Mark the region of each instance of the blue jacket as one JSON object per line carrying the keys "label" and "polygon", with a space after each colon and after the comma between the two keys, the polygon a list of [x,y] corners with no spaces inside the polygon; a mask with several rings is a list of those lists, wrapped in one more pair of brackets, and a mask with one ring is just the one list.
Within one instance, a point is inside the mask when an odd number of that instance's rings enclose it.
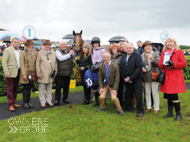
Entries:
{"label": "blue jacket", "polygon": [[125,78],[128,77],[129,77],[132,82],[136,80],[142,80],[143,76],[142,68],[143,66],[142,58],[140,54],[134,51],[131,55],[128,60],[128,63],[126,63],[126,58],[127,54],[126,53],[122,55],[121,60],[119,67],[120,71],[121,79],[123,82]]}

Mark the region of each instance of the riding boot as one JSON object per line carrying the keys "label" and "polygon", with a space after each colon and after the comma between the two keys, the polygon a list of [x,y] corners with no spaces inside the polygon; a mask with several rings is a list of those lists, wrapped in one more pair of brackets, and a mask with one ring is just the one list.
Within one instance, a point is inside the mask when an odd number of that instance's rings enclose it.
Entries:
{"label": "riding boot", "polygon": [[28,89],[30,90],[26,90],[28,91],[27,96],[27,102],[29,107],[32,108],[33,108],[33,106],[30,102],[31,93],[31,89]]}
{"label": "riding boot", "polygon": [[173,103],[175,108],[176,114],[175,122],[176,121],[180,121],[182,118],[182,116],[180,108],[180,102],[176,103]]}
{"label": "riding boot", "polygon": [[99,105],[99,92],[94,92],[95,96],[95,104],[93,106],[95,107]]}
{"label": "riding boot", "polygon": [[28,104],[27,103],[27,90],[23,90],[22,93],[23,91],[23,107],[27,109],[29,108]]}
{"label": "riding boot", "polygon": [[172,100],[167,99],[168,103],[168,113],[164,116],[165,118],[170,117],[174,116],[173,115],[173,104]]}

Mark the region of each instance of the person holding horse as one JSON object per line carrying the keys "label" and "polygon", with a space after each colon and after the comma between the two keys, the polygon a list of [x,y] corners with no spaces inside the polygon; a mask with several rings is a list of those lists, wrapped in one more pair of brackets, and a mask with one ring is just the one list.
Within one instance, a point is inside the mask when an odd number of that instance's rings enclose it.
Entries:
{"label": "person holding horse", "polygon": [[73,58],[72,54],[74,53],[74,50],[69,49],[67,46],[67,42],[65,41],[61,41],[60,46],[61,47],[56,50],[57,64],[57,69],[58,69],[56,78],[55,79],[56,83],[56,87],[55,100],[54,105],[59,105],[60,100],[61,96],[61,88],[63,83],[63,102],[67,104],[69,104],[70,103],[68,99],[69,88],[70,82],[70,78],[72,73],[73,67]]}

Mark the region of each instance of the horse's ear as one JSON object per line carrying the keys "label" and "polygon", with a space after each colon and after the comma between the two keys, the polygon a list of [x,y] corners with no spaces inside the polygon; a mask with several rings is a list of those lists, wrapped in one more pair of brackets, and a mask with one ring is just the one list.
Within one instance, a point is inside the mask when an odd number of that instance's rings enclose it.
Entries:
{"label": "horse's ear", "polygon": [[82,35],[82,29],[80,32],[80,35]]}
{"label": "horse's ear", "polygon": [[75,31],[73,29],[73,35],[75,35]]}

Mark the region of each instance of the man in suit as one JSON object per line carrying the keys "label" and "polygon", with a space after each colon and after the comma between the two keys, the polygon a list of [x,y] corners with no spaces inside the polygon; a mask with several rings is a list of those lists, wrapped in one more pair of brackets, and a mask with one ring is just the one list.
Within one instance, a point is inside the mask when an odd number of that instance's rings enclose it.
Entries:
{"label": "man in suit", "polygon": [[119,69],[118,65],[110,61],[111,57],[111,56],[109,52],[104,52],[103,55],[104,64],[103,62],[99,67],[99,83],[100,89],[99,91],[100,95],[100,99],[101,107],[98,109],[96,110],[98,111],[96,112],[105,110],[105,101],[106,95],[109,89],[111,93],[111,98],[113,101],[115,105],[118,112],[122,115],[124,115],[125,114],[122,109],[120,105],[120,103],[117,97],[117,92],[119,84],[120,78]]}
{"label": "man in suit", "polygon": [[21,107],[15,103],[17,95],[17,91],[19,80],[20,61],[20,51],[18,47],[19,45],[19,39],[17,38],[13,38],[11,44],[12,46],[8,48],[5,49],[2,62],[4,73],[4,74],[6,77],[6,79],[7,95],[9,106],[9,110],[11,111],[15,111],[15,108]]}

